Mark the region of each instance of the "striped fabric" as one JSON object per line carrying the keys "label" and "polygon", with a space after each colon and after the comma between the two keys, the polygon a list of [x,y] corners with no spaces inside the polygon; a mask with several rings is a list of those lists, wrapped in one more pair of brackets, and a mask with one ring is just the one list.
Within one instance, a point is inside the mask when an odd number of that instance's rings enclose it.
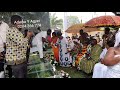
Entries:
{"label": "striped fabric", "polygon": [[99,57],[102,51],[102,49],[100,45],[96,45],[92,47],[91,50],[91,58],[93,59],[89,60],[85,59],[87,58],[82,58],[79,64],[80,70],[81,70],[88,74],[91,73],[92,73],[94,66],[98,61],[99,59]]}

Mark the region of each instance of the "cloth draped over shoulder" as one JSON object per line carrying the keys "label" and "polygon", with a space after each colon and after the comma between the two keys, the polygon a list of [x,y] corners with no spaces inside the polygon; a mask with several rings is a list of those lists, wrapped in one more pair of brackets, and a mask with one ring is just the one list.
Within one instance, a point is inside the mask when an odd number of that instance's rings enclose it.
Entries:
{"label": "cloth draped over shoulder", "polygon": [[99,58],[102,51],[102,47],[101,46],[97,44],[98,45],[96,45],[92,47],[91,48],[91,60],[87,60],[85,57],[81,59],[80,65],[79,65],[81,70],[85,72],[85,73],[89,73],[93,72],[94,65],[99,61]]}

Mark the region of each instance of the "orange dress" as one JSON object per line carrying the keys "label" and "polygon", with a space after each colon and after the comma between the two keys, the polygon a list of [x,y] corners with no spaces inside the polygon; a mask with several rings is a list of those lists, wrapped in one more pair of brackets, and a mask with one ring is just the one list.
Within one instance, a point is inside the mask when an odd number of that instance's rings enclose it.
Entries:
{"label": "orange dress", "polygon": [[59,48],[56,46],[55,45],[57,41],[58,38],[56,37],[53,38],[53,36],[51,40],[52,46],[52,47],[54,54],[54,58],[55,58],[58,63],[59,61]]}

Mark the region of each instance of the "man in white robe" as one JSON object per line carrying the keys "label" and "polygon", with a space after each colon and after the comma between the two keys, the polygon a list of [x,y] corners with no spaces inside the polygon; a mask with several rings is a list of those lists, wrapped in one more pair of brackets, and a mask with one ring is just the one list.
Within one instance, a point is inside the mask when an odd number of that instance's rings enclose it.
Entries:
{"label": "man in white robe", "polygon": [[[95,64],[93,72],[93,74],[92,78],[103,78],[105,74],[105,73],[107,70],[107,65],[106,67],[103,63],[102,65],[100,61],[99,63]],[[103,59],[105,56],[107,52],[107,51],[106,47],[105,50],[104,48],[100,56],[100,59]]]}
{"label": "man in white robe", "polygon": [[92,78],[105,78],[105,73],[106,75],[107,69],[108,67],[103,64],[102,63],[102,58],[103,60],[109,48],[114,46],[114,42],[112,41],[108,41],[105,49],[103,49],[103,51],[100,56],[100,60],[101,60],[99,63],[95,64],[93,71],[93,75]]}
{"label": "man in white robe", "polygon": [[38,51],[39,52],[39,56],[42,60],[43,58],[43,44],[42,37],[45,38],[46,36],[46,32],[42,31],[41,31],[33,38],[32,45],[33,46],[30,50],[30,53]]}

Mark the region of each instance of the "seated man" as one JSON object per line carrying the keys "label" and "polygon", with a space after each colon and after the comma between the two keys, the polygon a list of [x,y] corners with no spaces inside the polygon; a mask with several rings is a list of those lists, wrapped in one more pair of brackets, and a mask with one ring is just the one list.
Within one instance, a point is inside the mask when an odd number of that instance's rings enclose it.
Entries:
{"label": "seated man", "polygon": [[107,66],[103,64],[102,63],[102,58],[103,60],[105,56],[107,52],[107,51],[110,47],[114,47],[114,42],[112,41],[107,41],[106,48],[104,49],[103,50],[100,56],[100,62],[96,64],[95,64],[93,72],[93,74],[92,78],[104,78],[105,74],[107,70]]}
{"label": "seated man", "polygon": [[[88,49],[90,45],[90,42],[88,38],[85,43],[84,42],[83,46],[81,46],[78,53],[76,58],[75,65],[79,71],[79,66],[80,62],[87,52]],[[79,44],[79,46],[80,46],[80,45]]]}
{"label": "seated man", "polygon": [[77,60],[77,56],[81,53],[82,47],[79,42],[80,41],[74,40],[73,39],[74,45],[74,46],[71,52],[71,54],[73,61],[73,67],[77,66],[76,65],[76,61],[79,62]]}
{"label": "seated man", "polygon": [[88,74],[91,73],[92,73],[94,66],[98,61],[99,59],[99,57],[102,51],[102,47],[101,46],[97,44],[97,40],[95,39],[94,38],[91,42],[91,49],[89,53],[90,53],[90,56],[87,55],[81,59],[81,61],[79,65],[80,69],[81,70]]}

